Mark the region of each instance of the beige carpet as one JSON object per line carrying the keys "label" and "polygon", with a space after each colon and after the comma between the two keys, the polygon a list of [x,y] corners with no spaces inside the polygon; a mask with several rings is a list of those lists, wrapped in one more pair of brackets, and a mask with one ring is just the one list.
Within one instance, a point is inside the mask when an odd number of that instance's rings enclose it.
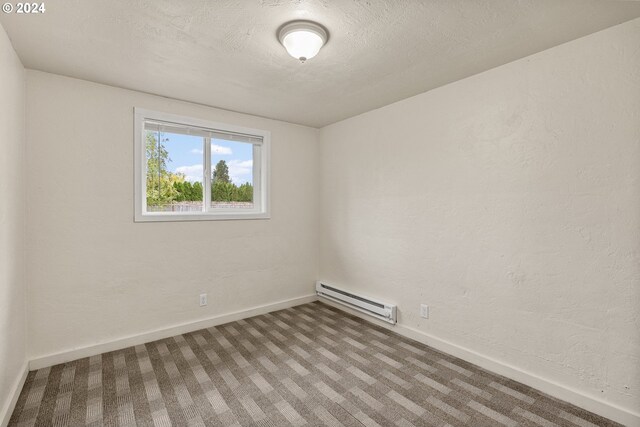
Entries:
{"label": "beige carpet", "polygon": [[551,398],[523,385],[486,371],[317,302],[216,327],[30,372],[10,422],[10,426],[152,426],[425,426],[613,426],[617,424],[573,406]]}

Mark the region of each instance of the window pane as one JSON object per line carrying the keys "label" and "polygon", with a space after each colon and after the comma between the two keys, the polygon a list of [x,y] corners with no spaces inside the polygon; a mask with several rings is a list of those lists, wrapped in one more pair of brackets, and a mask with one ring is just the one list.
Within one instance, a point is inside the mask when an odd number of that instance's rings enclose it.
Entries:
{"label": "window pane", "polygon": [[212,171],[211,194],[211,209],[250,209],[254,208],[253,193],[254,182],[253,171],[253,144],[214,138],[211,141],[211,165]]}
{"label": "window pane", "polygon": [[165,132],[159,125],[157,131],[146,130],[146,160],[147,164],[146,189],[147,212],[180,212],[203,211],[203,137]]}
{"label": "window pane", "polygon": [[135,113],[136,122],[135,149],[136,168],[135,173],[135,221],[174,221],[264,219],[269,219],[268,193],[268,163],[270,140],[270,132],[251,129],[136,108]]}

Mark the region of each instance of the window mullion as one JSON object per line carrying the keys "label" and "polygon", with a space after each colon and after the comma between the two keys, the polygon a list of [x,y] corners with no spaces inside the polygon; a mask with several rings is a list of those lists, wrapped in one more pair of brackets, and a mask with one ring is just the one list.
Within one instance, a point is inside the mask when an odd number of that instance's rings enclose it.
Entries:
{"label": "window mullion", "polygon": [[204,203],[204,212],[209,212],[211,205],[211,174],[212,176],[211,167],[211,141],[209,137],[203,138],[204,144],[203,154],[204,158],[203,165],[204,175],[203,179]]}

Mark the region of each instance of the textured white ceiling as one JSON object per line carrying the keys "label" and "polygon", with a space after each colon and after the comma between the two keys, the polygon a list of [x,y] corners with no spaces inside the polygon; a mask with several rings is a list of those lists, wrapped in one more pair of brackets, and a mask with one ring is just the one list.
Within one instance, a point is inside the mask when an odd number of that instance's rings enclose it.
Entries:
{"label": "textured white ceiling", "polygon": [[[599,0],[361,0],[58,0],[46,2],[47,11],[42,15],[0,14],[0,21],[9,35],[18,54],[26,67],[232,110],[318,127],[382,106],[640,16],[640,2]],[[288,56],[276,37],[278,26],[292,19],[312,19],[322,24],[330,31],[330,40],[317,57],[302,64]]]}

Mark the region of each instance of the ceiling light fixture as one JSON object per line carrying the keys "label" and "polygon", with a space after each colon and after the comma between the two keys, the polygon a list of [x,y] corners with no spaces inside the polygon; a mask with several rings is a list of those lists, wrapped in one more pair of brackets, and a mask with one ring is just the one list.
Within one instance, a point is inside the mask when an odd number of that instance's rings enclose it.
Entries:
{"label": "ceiling light fixture", "polygon": [[328,37],[328,33],[323,27],[316,23],[309,21],[293,21],[284,25],[278,32],[278,37],[280,42],[291,56],[299,60],[303,63],[308,59],[313,58],[327,41]]}

